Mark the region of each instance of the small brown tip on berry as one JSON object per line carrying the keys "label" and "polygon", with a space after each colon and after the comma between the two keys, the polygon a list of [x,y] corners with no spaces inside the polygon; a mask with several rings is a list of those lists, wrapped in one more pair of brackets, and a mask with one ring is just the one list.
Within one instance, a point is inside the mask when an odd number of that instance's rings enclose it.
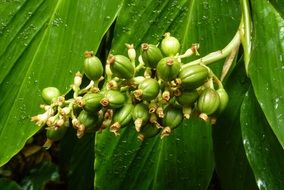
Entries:
{"label": "small brown tip on berry", "polygon": [[170,32],[167,32],[162,36],[167,37],[171,36]]}
{"label": "small brown tip on berry", "polygon": [[111,54],[110,54],[107,60],[108,65],[109,64],[113,64],[115,61],[115,56]]}
{"label": "small brown tip on berry", "polygon": [[100,102],[101,105],[105,107],[109,105],[109,100],[107,98],[103,98]]}
{"label": "small brown tip on berry", "polygon": [[166,127],[162,130],[161,135],[161,139],[165,138],[163,137],[169,136],[171,132],[171,128],[170,127]]}
{"label": "small brown tip on berry", "polygon": [[204,113],[201,113],[199,116],[200,118],[207,122],[209,119],[208,115]]}
{"label": "small brown tip on berry", "polygon": [[145,136],[142,134],[138,134],[137,139],[138,137],[138,141],[139,139],[142,143],[144,140]]}
{"label": "small brown tip on berry", "polygon": [[92,51],[85,51],[84,54],[85,58],[88,58],[94,56],[94,52]]}
{"label": "small brown tip on berry", "polygon": [[142,50],[148,50],[149,48],[149,44],[145,43],[144,42],[141,46]]}
{"label": "small brown tip on berry", "polygon": [[168,59],[166,63],[168,64],[166,65],[173,65],[174,61],[173,59]]}

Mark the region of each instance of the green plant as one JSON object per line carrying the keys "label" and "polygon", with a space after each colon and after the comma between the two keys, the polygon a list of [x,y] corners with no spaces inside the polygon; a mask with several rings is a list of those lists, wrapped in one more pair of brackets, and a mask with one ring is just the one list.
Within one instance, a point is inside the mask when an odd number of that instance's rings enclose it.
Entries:
{"label": "green plant", "polygon": [[[84,0],[80,1],[20,1],[0,1],[0,24],[0,89],[1,93],[0,106],[0,154],[1,176],[13,178],[23,187],[28,184],[41,188],[45,182],[51,180],[55,184],[60,185],[62,181],[71,189],[93,189],[93,182],[97,189],[212,189],[218,180],[222,189],[281,189],[284,185],[282,179],[284,175],[283,148],[284,144],[283,103],[283,45],[284,9],[282,1],[251,0],[231,1],[206,0],[156,1],[115,1],[111,0],[97,1]],[[78,140],[74,131],[69,128],[62,139],[54,143],[49,150],[41,148],[45,141],[45,131],[30,122],[31,117],[40,113],[39,105],[42,101],[40,96],[41,90],[48,86],[56,86],[67,99],[80,94],[79,87],[81,83],[86,87],[87,78],[77,73],[74,81],[74,75],[78,70],[82,73],[84,65],[84,52],[91,49],[105,66],[108,54],[128,56],[124,43],[133,43],[133,46],[128,44],[129,59],[127,68],[119,66],[111,68],[121,77],[131,78],[136,73],[132,71],[133,47],[138,51],[143,43],[159,44],[165,32],[170,32],[180,43],[181,58],[185,64],[181,69],[200,64],[209,68],[208,75],[212,80],[206,86],[217,89],[226,89],[230,100],[222,113],[214,113],[211,117],[211,123],[217,122],[212,126],[194,116],[183,122],[166,137],[161,140],[157,133],[162,132],[154,125],[141,125],[140,138],[145,141],[137,141],[137,131],[129,127],[121,128],[119,136],[115,136],[108,130],[103,130],[99,133],[88,133]],[[109,104],[109,100],[116,91],[117,81],[111,81],[112,91],[104,93],[98,109]],[[119,100],[111,99],[112,108],[119,109],[124,105],[123,94]],[[97,122],[103,121],[104,126],[112,126],[108,119],[112,113],[108,112],[102,119],[98,114]],[[88,77],[95,77],[93,92],[101,88],[99,74],[95,76]],[[16,188],[14,181],[0,180],[0,186],[9,184]],[[182,112],[190,116],[192,111],[190,106],[184,106]],[[98,97],[93,102],[91,107],[97,110]],[[83,101],[78,100],[78,109],[84,109]],[[163,97],[168,98],[169,89],[163,91]],[[151,112],[148,119],[153,121],[157,119]],[[52,173],[61,174],[60,178],[51,177]],[[21,167],[16,167],[21,160],[25,160]],[[150,65],[156,65],[156,55]],[[56,118],[57,124],[62,124],[61,118]],[[70,109],[66,108],[62,113],[69,113]],[[42,164],[51,159],[54,163]],[[18,171],[17,177],[10,174]],[[161,105],[150,104],[151,108]],[[174,85],[181,84],[175,80]],[[168,56],[174,56],[169,51]],[[79,129],[78,137],[82,134]],[[136,82],[141,83],[139,78]]]}

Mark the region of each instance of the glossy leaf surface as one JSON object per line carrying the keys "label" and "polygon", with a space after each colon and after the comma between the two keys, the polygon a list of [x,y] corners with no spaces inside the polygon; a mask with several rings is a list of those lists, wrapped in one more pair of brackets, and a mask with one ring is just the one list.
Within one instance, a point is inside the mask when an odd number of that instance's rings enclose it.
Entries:
{"label": "glossy leaf surface", "polygon": [[216,163],[215,167],[219,178],[222,189],[227,190],[237,190],[241,189],[246,190],[250,190],[257,189],[253,174],[247,159],[244,149],[242,139],[240,119],[240,108],[244,97],[250,85],[250,82],[246,76],[243,59],[241,60],[236,67],[233,72],[225,82],[225,90],[226,88],[230,98],[227,108],[224,111],[218,118],[216,126],[213,127],[213,134],[215,162]]}
{"label": "glossy leaf surface", "polygon": [[[85,50],[92,50],[96,51],[104,34],[112,23],[118,12],[121,6],[121,1],[93,1],[89,0],[77,1],[55,1],[50,0],[46,1],[11,1],[6,1],[4,8],[5,10],[10,7],[11,11],[3,11],[6,26],[1,30],[2,34],[0,39],[1,49],[1,59],[0,63],[1,67],[1,83],[0,87],[1,91],[0,110],[1,117],[0,122],[0,166],[5,163],[23,147],[27,139],[40,130],[30,120],[31,116],[40,113],[39,106],[42,102],[40,95],[41,89],[47,86],[55,86],[59,88],[62,93],[68,90],[73,78],[75,71],[80,70],[84,59],[83,54]],[[24,32],[23,36],[21,36],[21,32]]]}
{"label": "glossy leaf surface", "polygon": [[257,185],[259,189],[270,189],[279,190],[283,188],[284,184],[283,177],[284,179],[284,160],[283,162],[284,153],[283,149],[278,141],[276,137],[265,118],[263,113],[259,105],[251,87],[245,98],[241,108],[241,124],[242,130],[243,142],[248,160],[254,173]]}
{"label": "glossy leaf surface", "polygon": [[264,113],[267,120],[283,148],[284,146],[284,95],[284,88],[281,87],[284,85],[284,42],[284,20],[280,13],[272,6],[269,1],[263,0],[258,1],[252,1],[253,22],[254,26],[252,58],[249,67],[249,73],[257,99]]}

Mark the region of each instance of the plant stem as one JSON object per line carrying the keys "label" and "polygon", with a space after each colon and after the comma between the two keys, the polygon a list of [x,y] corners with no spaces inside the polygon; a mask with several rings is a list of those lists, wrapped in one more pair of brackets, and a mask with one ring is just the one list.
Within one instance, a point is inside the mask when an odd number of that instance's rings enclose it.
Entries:
{"label": "plant stem", "polygon": [[243,47],[244,51],[244,55],[245,69],[248,76],[248,67],[250,59],[251,53],[251,32],[252,30],[251,17],[250,13],[248,0],[239,0],[241,1],[242,11],[242,18],[239,30],[241,34],[241,40]]}
{"label": "plant stem", "polygon": [[232,50],[228,57],[227,57],[223,66],[221,75],[220,80],[223,81],[225,77],[228,73],[230,69],[232,66],[234,60],[238,52],[239,48],[240,47],[236,47],[236,48]]}
{"label": "plant stem", "polygon": [[190,66],[198,64],[202,64],[207,65],[216,61],[224,58],[228,56],[231,52],[233,50],[239,46],[240,42],[240,33],[238,30],[234,37],[231,41],[224,49],[213,52],[199,59],[193,61],[186,64],[182,65],[182,69],[186,68]]}

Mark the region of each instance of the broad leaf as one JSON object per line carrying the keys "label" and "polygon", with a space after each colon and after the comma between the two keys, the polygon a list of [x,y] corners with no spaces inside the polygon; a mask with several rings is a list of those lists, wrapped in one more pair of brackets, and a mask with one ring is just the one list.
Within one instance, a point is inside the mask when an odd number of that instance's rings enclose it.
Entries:
{"label": "broad leaf", "polygon": [[47,161],[42,163],[41,163],[32,169],[25,177],[20,183],[22,188],[21,187],[22,190],[37,189],[48,189],[48,183],[55,183],[55,184],[60,182],[58,169],[55,164],[49,161]]}
{"label": "broad leaf", "polygon": [[167,139],[163,139],[157,151],[159,151],[158,155],[158,159],[156,163],[156,173],[153,184],[153,189],[206,189],[211,179],[213,167],[213,149],[211,135],[211,126],[200,119],[192,118],[188,121],[184,121],[182,125],[173,132]]}
{"label": "broad leaf", "polygon": [[20,190],[22,189],[16,182],[9,179],[4,178],[0,178],[0,187],[1,189],[10,190]]}
{"label": "broad leaf", "polygon": [[284,5],[283,1],[279,0],[269,0],[270,2],[279,13],[282,17],[283,19],[284,17]]}
{"label": "broad leaf", "polygon": [[84,189],[88,190],[93,188],[94,174],[94,155],[95,157],[94,150],[94,138],[95,140],[94,134],[87,134],[79,140],[76,136],[75,129],[70,129],[60,143],[59,161],[59,165],[63,168],[66,173],[67,189],[70,190]]}
{"label": "broad leaf", "polygon": [[[108,131],[104,131],[102,134],[98,134],[96,140],[96,152],[95,175],[96,189],[124,189],[128,188],[133,189],[147,189],[188,188],[193,188],[206,189],[211,178],[213,166],[213,151],[211,135],[211,126],[207,125],[199,119],[193,118],[189,122],[185,122],[168,137],[161,140],[159,136],[152,139],[147,139],[143,142],[137,141],[137,135],[133,126],[129,126],[121,131],[120,138],[117,138]],[[110,181],[113,183],[106,183]]]}
{"label": "broad leaf", "polygon": [[284,148],[284,95],[284,88],[281,87],[284,85],[284,34],[284,20],[274,7],[267,0],[260,0],[258,1],[252,1],[252,8],[254,29],[253,42],[252,56],[249,68],[249,73],[257,99],[273,131]]}
{"label": "broad leaf", "polygon": [[214,151],[215,155],[216,171],[218,175],[222,189],[227,190],[240,190],[238,189],[248,190],[257,189],[253,174],[249,164],[246,157],[242,141],[241,131],[240,116],[240,108],[244,97],[249,87],[250,83],[246,76],[243,59],[242,61],[239,61],[237,66],[233,72],[228,78],[225,84],[225,89],[227,89],[230,99],[227,107],[223,113],[218,117],[217,124],[213,128]]}
{"label": "broad leaf", "polygon": [[260,189],[275,190],[279,189],[283,189],[284,185],[284,160],[283,162],[284,153],[283,149],[278,141],[276,137],[265,118],[263,113],[257,101],[257,100],[251,87],[246,96],[242,105],[241,112],[241,122],[243,142],[248,160],[254,173],[257,185]]}
{"label": "broad leaf", "polygon": [[[157,137],[147,140],[141,144],[136,139],[137,134],[133,128],[133,126],[129,126],[121,131],[121,135],[116,137],[108,131],[104,131],[96,136],[95,187],[98,189],[123,189],[131,187],[137,189],[163,189],[171,188],[168,183],[183,188],[194,187],[200,189],[206,189],[211,178],[213,167],[213,158],[211,132],[211,128],[199,120],[194,119],[189,122],[185,121],[182,126],[176,129],[170,137],[162,140]],[[220,7],[220,1],[213,0],[207,1],[191,1],[187,0],[179,1],[154,1],[148,0],[142,2],[138,1],[125,1],[124,5],[116,23],[112,51],[115,54],[126,54],[126,49],[123,43],[133,43],[138,51],[141,43],[145,42],[156,44],[162,39],[162,35],[166,32],[170,32],[181,41],[183,51],[190,47],[192,43],[199,42],[201,47],[199,52],[203,55],[216,50],[221,49],[230,41],[238,27],[240,17],[239,12],[239,1],[227,2],[222,2]],[[219,65],[213,69],[220,71],[221,66]],[[169,181],[159,179],[166,177]],[[227,14],[229,9],[231,14]],[[226,26],[222,25],[226,22]],[[192,146],[193,142],[196,146]]]}
{"label": "broad leaf", "polygon": [[[40,130],[30,120],[31,116],[38,114],[40,112],[39,105],[42,101],[40,97],[40,93],[41,89],[47,86],[56,86],[63,92],[67,90],[73,79],[74,73],[82,68],[83,56],[84,50],[92,50],[96,51],[104,34],[112,23],[118,12],[121,6],[121,1],[93,1],[89,0],[77,1],[73,0],[67,1],[49,1],[27,1],[23,2],[20,8],[16,1],[12,1],[15,5],[11,19],[8,12],[4,12],[7,21],[6,28],[12,28],[17,34],[8,34],[12,31],[5,29],[2,31],[1,46],[2,56],[9,55],[8,59],[1,59],[1,67],[5,67],[1,76],[5,76],[0,87],[1,91],[0,110],[1,117],[0,122],[0,166],[5,163],[23,147],[27,139]],[[20,38],[23,31],[29,32],[26,41]],[[15,46],[16,53],[10,52],[12,45]],[[6,35],[11,42],[6,42]],[[20,24],[14,26],[14,22]],[[35,27],[31,27],[32,22]],[[7,7],[10,2],[7,2]]]}

